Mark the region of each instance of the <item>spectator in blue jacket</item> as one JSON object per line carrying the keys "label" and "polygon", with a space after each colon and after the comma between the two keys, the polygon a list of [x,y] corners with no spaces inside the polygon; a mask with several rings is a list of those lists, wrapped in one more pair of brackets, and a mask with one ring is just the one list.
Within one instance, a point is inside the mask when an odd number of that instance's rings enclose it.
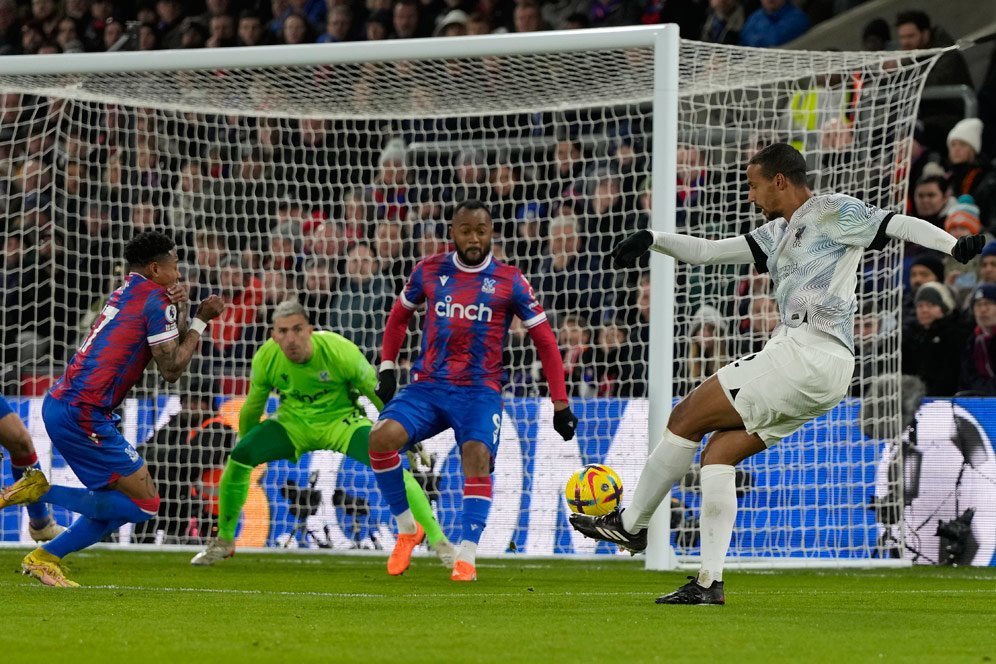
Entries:
{"label": "spectator in blue jacket", "polygon": [[740,44],[745,46],[760,47],[776,47],[789,42],[805,33],[810,28],[810,20],[802,10],[788,0],[761,0],[761,7],[747,18],[740,35]]}

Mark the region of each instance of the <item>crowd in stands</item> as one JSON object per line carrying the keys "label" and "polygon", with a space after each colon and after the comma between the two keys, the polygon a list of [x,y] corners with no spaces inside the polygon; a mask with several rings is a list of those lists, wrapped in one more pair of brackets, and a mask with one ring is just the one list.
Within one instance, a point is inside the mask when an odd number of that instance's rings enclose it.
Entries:
{"label": "crowd in stands", "polygon": [[[269,311],[289,296],[303,299],[317,326],[345,333],[375,362],[386,313],[415,261],[446,248],[446,222],[457,203],[474,197],[490,204],[496,221],[495,256],[518,265],[531,280],[555,323],[573,396],[645,396],[650,290],[648,274],[612,271],[605,254],[619,238],[646,225],[650,208],[649,127],[616,128],[595,148],[575,132],[552,134],[543,152],[466,148],[435,160],[410,148],[411,126],[199,116],[114,106],[64,113],[62,101],[6,93],[0,99],[1,194],[8,200],[4,223],[4,389],[22,389],[26,363],[64,362],[119,277],[121,249],[129,234],[154,227],[171,230],[180,244],[193,302],[219,292],[230,305],[205,337],[196,374],[215,378],[213,390],[238,393],[253,351],[268,335]],[[319,43],[677,22],[685,38],[764,47],[784,45],[827,17],[857,4],[846,0],[819,2],[712,0],[517,0],[275,0],[265,3],[230,0],[133,2],[102,0],[0,0],[0,52],[10,54]],[[909,284],[903,306],[903,371],[923,377],[931,395],[946,396],[963,391],[996,395],[996,242],[967,267],[910,247],[905,258]],[[925,104],[911,150],[910,189],[909,211],[955,234],[996,232],[996,178],[991,127],[948,101]],[[698,299],[693,274],[678,284],[689,313],[676,394],[684,394],[732,358],[760,349],[779,321],[767,275],[725,272],[730,297],[723,311]],[[820,80],[820,110],[801,91],[786,110],[785,132],[743,147],[746,155],[768,140],[791,140],[807,151],[819,128],[853,124],[854,88],[843,80]],[[920,12],[905,12],[891,22],[875,21],[864,30],[866,47],[880,49],[943,46],[944,33]],[[692,227],[691,211],[713,183],[704,156],[691,146],[679,149],[678,223]],[[508,349],[511,395],[543,395],[544,382],[524,328],[514,325]],[[930,75],[927,86],[972,83],[960,52],[948,52]],[[863,308],[857,317],[855,335],[861,353],[875,355],[874,339],[889,324]],[[745,203],[738,223],[742,233],[753,220]],[[735,197],[744,194],[738,183],[723,183]],[[979,99],[992,94],[992,71]],[[349,175],[327,187],[329,173]]]}

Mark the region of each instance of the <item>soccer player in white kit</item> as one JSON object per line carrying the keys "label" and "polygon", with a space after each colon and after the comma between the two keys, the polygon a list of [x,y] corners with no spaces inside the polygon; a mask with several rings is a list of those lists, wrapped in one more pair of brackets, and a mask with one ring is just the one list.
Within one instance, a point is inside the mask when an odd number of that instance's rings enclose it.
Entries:
{"label": "soccer player in white kit", "polygon": [[702,453],[700,529],[702,560],[699,574],[676,591],[656,599],[659,604],[725,604],[722,574],[736,516],[735,466],[835,407],[846,396],[854,369],[853,338],[857,272],[865,249],[882,250],[889,238],[904,239],[947,254],[964,263],[980,253],[985,241],[983,234],[957,239],[924,220],[879,209],[842,194],[814,195],[807,185],[805,159],[794,147],[780,142],[762,149],[749,162],[746,173],[750,200],[769,222],[741,237],[712,241],[683,235],[641,230],[623,241],[612,251],[616,266],[631,267],[648,248],[692,264],[755,264],[759,272],[770,273],[781,321],[764,348],[722,368],[674,406],[661,442],[649,456],[627,509],[598,517],[574,514],[570,518],[573,527],[588,537],[608,541],[635,552],[645,550],[649,520],[671,487],[686,473],[704,436],[712,434]]}

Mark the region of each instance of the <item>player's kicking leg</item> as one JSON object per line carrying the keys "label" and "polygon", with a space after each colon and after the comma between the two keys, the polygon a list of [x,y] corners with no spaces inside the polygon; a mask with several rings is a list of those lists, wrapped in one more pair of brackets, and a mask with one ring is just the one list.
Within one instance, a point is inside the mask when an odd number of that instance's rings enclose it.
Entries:
{"label": "player's kicking leg", "polygon": [[710,443],[702,458],[702,481],[703,503],[700,519],[703,557],[703,568],[696,580],[673,593],[658,599],[660,603],[722,604],[722,564],[730,542],[737,508],[733,464],[765,448],[758,436],[746,434],[742,418],[730,401],[717,377],[713,376],[682,400],[672,412],[662,439],[650,456],[642,472],[629,507],[622,511],[599,517],[571,515],[571,524],[586,536],[618,544],[633,551],[642,551],[646,546],[646,529],[654,512],[670,489],[688,470],[702,438],[712,431],[722,431]]}
{"label": "player's kicking leg", "polygon": [[[30,435],[20,418],[11,408],[6,399],[0,397],[0,444],[10,452],[12,474],[15,481],[11,489],[18,493],[21,489],[15,489],[28,470],[33,475],[41,475],[41,471]],[[55,521],[48,504],[40,502],[28,502],[27,507],[29,522],[29,533],[36,542],[49,541],[66,529]],[[39,477],[27,479],[26,484],[37,484]]]}

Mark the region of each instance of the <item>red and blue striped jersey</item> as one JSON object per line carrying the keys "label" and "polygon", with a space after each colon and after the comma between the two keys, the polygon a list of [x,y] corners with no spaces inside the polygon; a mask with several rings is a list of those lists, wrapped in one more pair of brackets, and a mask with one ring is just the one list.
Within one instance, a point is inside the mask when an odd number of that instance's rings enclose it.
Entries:
{"label": "red and blue striped jersey", "polygon": [[75,406],[87,406],[107,410],[116,408],[139,379],[152,357],[151,346],[178,339],[177,308],[170,301],[165,288],[134,272],[126,277],[124,285],[113,292],[77,351],[70,360],[66,372],[52,388],[51,393],[53,397]]}
{"label": "red and blue striped jersey", "polygon": [[501,392],[504,372],[503,355],[508,330],[513,316],[518,316],[528,329],[545,322],[546,316],[530,285],[518,268],[496,260],[490,255],[479,266],[467,267],[460,262],[455,251],[428,257],[415,266],[400,297],[401,304],[412,311],[422,303],[427,303],[423,325],[420,354],[412,369],[412,380],[437,382],[463,386],[486,386]]}

